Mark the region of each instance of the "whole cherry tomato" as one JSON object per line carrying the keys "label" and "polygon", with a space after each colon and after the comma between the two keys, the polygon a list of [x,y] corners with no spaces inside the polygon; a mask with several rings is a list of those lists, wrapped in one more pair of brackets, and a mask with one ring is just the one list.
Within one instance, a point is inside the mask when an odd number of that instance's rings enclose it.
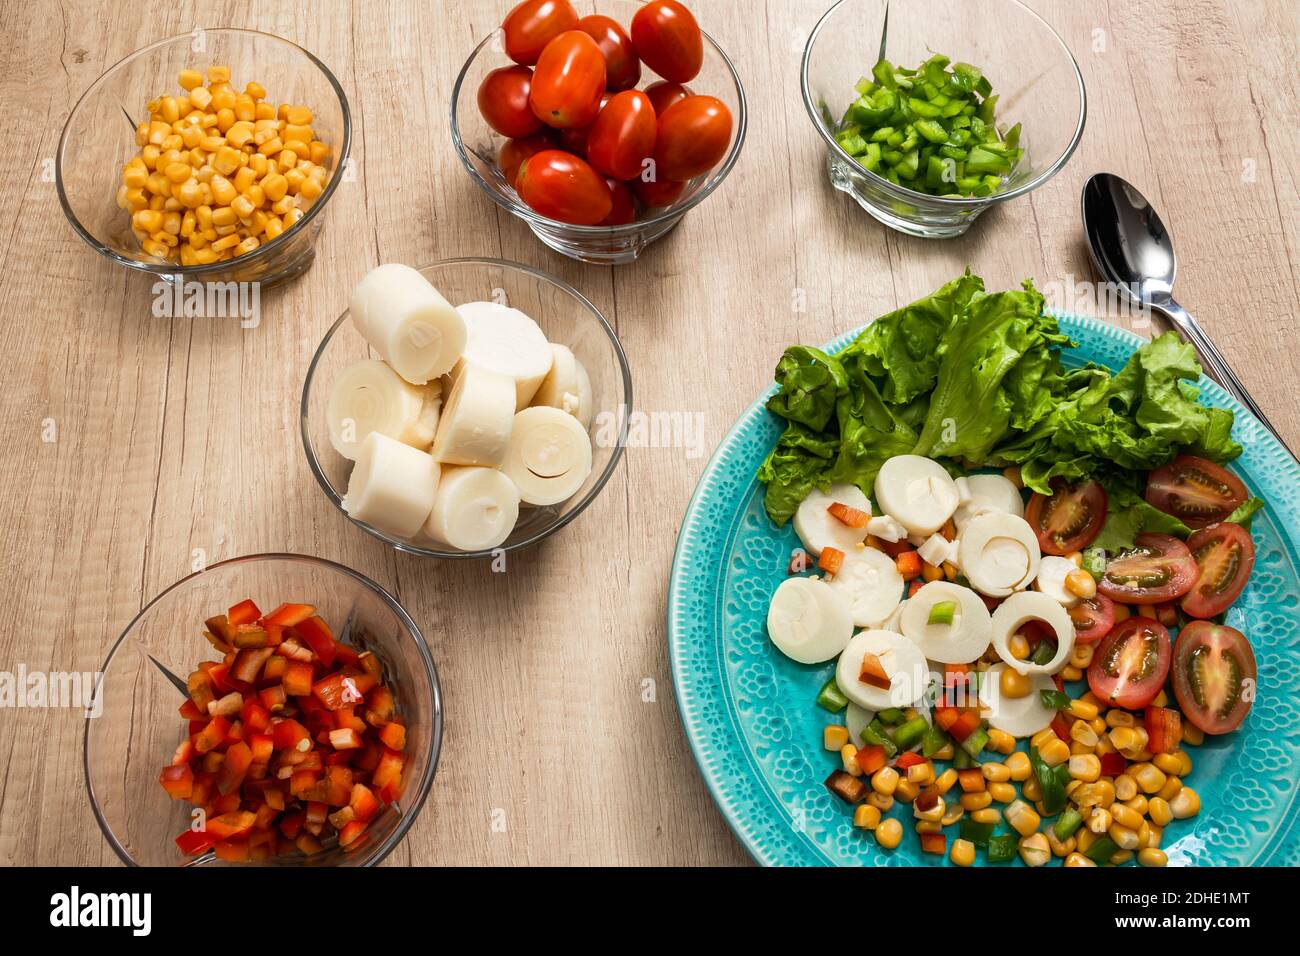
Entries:
{"label": "whole cherry tomato", "polygon": [[639,177],[630,182],[635,197],[647,208],[663,207],[671,204],[680,198],[685,188],[685,183],[663,179],[652,179],[648,181]]}
{"label": "whole cherry tomato", "polygon": [[[559,147],[582,158],[587,159],[589,135],[594,127],[594,123],[585,126],[563,129],[555,131]],[[601,97],[600,107],[602,111],[610,98],[609,93]]]}
{"label": "whole cherry tomato", "polygon": [[691,95],[689,89],[679,84],[661,80],[647,86],[644,91],[649,98],[657,116],[661,116],[669,107]]}
{"label": "whole cherry tomato", "polygon": [[679,83],[687,83],[699,73],[703,62],[703,38],[695,18],[685,6],[676,0],[651,0],[637,11],[631,22],[631,38],[635,49],[641,60],[651,69],[665,79]]}
{"label": "whole cherry tomato", "polygon": [[558,35],[575,27],[578,21],[577,15],[568,0],[524,0],[510,11],[503,22],[504,44],[507,55],[518,64],[534,65],[547,44]]}
{"label": "whole cherry tomato", "polygon": [[484,119],[493,130],[506,137],[522,137],[531,135],[541,129],[543,125],[540,119],[533,113],[529,104],[532,70],[526,66],[515,65],[494,70],[487,74],[480,85],[477,95],[478,106]]}
{"label": "whole cherry tomato", "polygon": [[564,151],[552,149],[540,152],[525,160],[519,171],[516,188],[524,202],[541,215],[563,222],[581,225],[597,225],[613,210],[613,198],[605,180],[585,161]]}
{"label": "whole cherry tomato", "polygon": [[592,126],[587,145],[587,160],[600,172],[621,180],[629,180],[639,175],[643,168],[643,162],[653,156],[657,123],[655,113],[648,97],[641,91],[629,90],[614,95],[600,112]]}
{"label": "whole cherry tomato", "polygon": [[732,116],[726,105],[714,97],[694,94],[669,107],[658,119],[657,136],[654,156],[657,178],[679,181],[687,181],[714,167],[725,155],[730,143],[732,128]]}
{"label": "whole cherry tomato", "polygon": [[640,80],[641,64],[631,40],[616,20],[604,15],[590,15],[580,19],[577,24],[578,29],[588,34],[597,44],[605,58],[607,74],[606,86],[609,91],[618,92],[634,88]]}
{"label": "whole cherry tomato", "polygon": [[627,224],[634,221],[637,213],[633,193],[624,182],[607,177],[606,183],[610,189],[613,204],[610,214],[598,225],[611,226]]}
{"label": "whole cherry tomato", "polygon": [[512,138],[503,143],[499,151],[499,163],[503,176],[513,187],[520,167],[525,160],[539,152],[555,148],[549,134],[544,132],[524,138]]}
{"label": "whole cherry tomato", "polygon": [[560,129],[586,126],[595,121],[605,89],[606,74],[604,57],[593,39],[582,31],[572,30],[560,35],[549,43],[539,59],[532,80],[530,104],[534,114],[546,124]]}

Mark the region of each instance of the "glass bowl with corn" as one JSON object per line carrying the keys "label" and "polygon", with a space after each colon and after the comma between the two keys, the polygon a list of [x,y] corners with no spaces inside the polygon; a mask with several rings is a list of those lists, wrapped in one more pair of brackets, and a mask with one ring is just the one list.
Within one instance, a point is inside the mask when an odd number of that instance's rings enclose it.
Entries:
{"label": "glass bowl with corn", "polygon": [[257,282],[265,287],[294,277],[309,269],[323,224],[322,212],[346,173],[352,122],[346,97],[335,75],[311,53],[283,38],[245,29],[200,29],[152,44],[120,61],[94,82],[73,108],[58,145],[55,173],[60,202],[74,230],[103,256],[129,268],[174,282]]}

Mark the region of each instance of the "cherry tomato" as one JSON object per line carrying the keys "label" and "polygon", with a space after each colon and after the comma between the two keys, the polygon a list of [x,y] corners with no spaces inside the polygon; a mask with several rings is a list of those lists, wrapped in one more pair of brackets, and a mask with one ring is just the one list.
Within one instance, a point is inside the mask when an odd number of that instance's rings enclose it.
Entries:
{"label": "cherry tomato", "polygon": [[480,85],[477,95],[478,106],[484,119],[493,130],[506,137],[524,137],[536,132],[544,126],[541,121],[532,111],[529,104],[529,94],[533,71],[526,66],[515,65],[494,70],[487,74]]}
{"label": "cherry tomato", "polygon": [[1257,668],[1255,657],[1246,636],[1234,628],[1205,621],[1195,621],[1183,628],[1177,640],[1173,664],[1173,684],[1176,699],[1186,719],[1207,734],[1226,734],[1240,726],[1250,709],[1256,692]]}
{"label": "cherry tomato", "polygon": [[1144,533],[1137,536],[1134,547],[1120,551],[1110,559],[1098,584],[1098,591],[1115,601],[1133,604],[1149,605],[1162,603],[1182,596],[1192,589],[1198,574],[1196,560],[1183,542],[1169,535],[1153,533]]}
{"label": "cherry tomato", "polygon": [[525,65],[536,64],[542,52],[550,41],[564,32],[575,28],[579,18],[568,0],[524,0],[510,11],[503,22],[504,44],[507,55],[517,63]]}
{"label": "cherry tomato", "polygon": [[1236,523],[1224,522],[1196,531],[1188,540],[1187,546],[1196,562],[1199,574],[1194,586],[1182,599],[1181,606],[1185,613],[1194,618],[1212,618],[1224,611],[1239,597],[1249,578],[1255,561],[1255,549],[1249,532]]}
{"label": "cherry tomato", "polygon": [[634,197],[632,192],[624,182],[611,178],[606,178],[606,183],[610,189],[613,202],[612,210],[608,216],[598,224],[605,226],[614,226],[627,224],[635,221],[637,213]]}
{"label": "cherry tomato", "polygon": [[1098,482],[1092,480],[1072,487],[1059,478],[1051,482],[1052,492],[1050,496],[1034,492],[1026,509],[1025,519],[1034,530],[1044,553],[1055,555],[1066,555],[1087,547],[1099,534],[1106,518],[1108,501],[1106,492]]}
{"label": "cherry tomato", "polygon": [[647,181],[639,176],[629,183],[637,199],[647,208],[652,208],[668,206],[677,201],[683,194],[685,187],[685,183],[663,179]]}
{"label": "cherry tomato", "polygon": [[1067,610],[1075,628],[1075,643],[1080,644],[1093,643],[1103,638],[1112,628],[1115,618],[1115,603],[1104,595],[1099,593],[1092,598],[1082,600]]}
{"label": "cherry tomato", "polygon": [[[588,143],[591,132],[594,127],[594,123],[581,127],[577,127],[553,131],[556,136],[559,147],[584,159],[588,159]],[[610,97],[607,93],[601,100],[601,109],[603,110]]]}
{"label": "cherry tomato", "polygon": [[657,116],[661,116],[669,107],[691,95],[689,89],[683,85],[661,80],[647,86],[644,91],[649,98]]}
{"label": "cherry tomato", "polygon": [[1172,654],[1169,631],[1156,620],[1134,615],[1117,625],[1098,646],[1087,672],[1087,679],[1090,690],[1103,704],[1135,710],[1144,708],[1160,693],[1169,672]]}
{"label": "cherry tomato", "polygon": [[703,38],[695,18],[686,7],[676,0],[650,0],[637,11],[631,22],[631,39],[637,53],[645,64],[664,79],[679,83],[687,83],[699,73],[703,62]]}
{"label": "cherry tomato", "polygon": [[529,206],[542,215],[562,222],[581,225],[596,225],[612,212],[613,199],[605,180],[585,161],[562,150],[550,149],[538,153],[525,160],[519,171],[516,186],[519,195]]}
{"label": "cherry tomato", "polygon": [[500,168],[506,180],[513,186],[516,180],[519,168],[525,160],[539,152],[554,148],[554,144],[548,134],[544,132],[529,137],[511,139],[502,144],[498,155]]}
{"label": "cherry tomato", "polygon": [[607,79],[606,88],[611,92],[619,92],[634,88],[640,80],[641,64],[631,40],[618,22],[607,16],[591,15],[581,18],[575,27],[588,34],[596,43],[605,58]]}
{"label": "cherry tomato", "polygon": [[592,126],[588,142],[588,161],[600,172],[620,180],[629,180],[640,175],[645,167],[643,163],[654,154],[657,125],[655,114],[649,98],[641,91],[629,90],[614,95],[600,112]]}
{"label": "cherry tomato", "polygon": [[605,62],[599,48],[591,37],[581,31],[571,30],[554,39],[542,53],[534,73],[530,98],[530,104],[534,114],[546,124],[560,129],[588,126],[596,118],[605,89]]}
{"label": "cherry tomato", "polygon": [[1191,528],[1200,528],[1227,518],[1248,496],[1246,487],[1239,478],[1224,468],[1208,460],[1189,455],[1179,455],[1173,461],[1150,473],[1144,497],[1153,507],[1178,518]]}
{"label": "cherry tomato", "polygon": [[658,119],[655,159],[657,178],[685,182],[711,169],[723,158],[730,144],[732,128],[732,115],[725,104],[711,96],[696,95],[682,99],[667,109]]}

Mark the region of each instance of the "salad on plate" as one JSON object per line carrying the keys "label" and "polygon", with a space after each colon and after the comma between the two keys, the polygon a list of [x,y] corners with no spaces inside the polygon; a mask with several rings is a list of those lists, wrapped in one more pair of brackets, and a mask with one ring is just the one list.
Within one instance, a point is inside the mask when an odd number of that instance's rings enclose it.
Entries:
{"label": "salad on plate", "polygon": [[801,543],[767,609],[767,633],[775,648],[802,665],[835,665],[814,703],[828,714],[822,742],[834,763],[825,786],[851,810],[853,824],[888,851],[900,846],[904,819],[920,833],[921,849],[959,865],[1020,859],[1028,865],[1166,864],[1164,828],[1200,811],[1188,748],[1240,728],[1254,700],[1257,669],[1249,639],[1223,619],[1246,585],[1256,558],[1248,524],[1263,503],[1225,466],[1243,450],[1231,435],[1233,413],[1198,404],[1196,353],[1171,332],[1140,347],[1121,370],[1063,364],[1062,351],[1072,345],[1032,285],[992,294],[969,271],[930,295],[877,320],[837,355],[802,345],[787,348],[776,369],[777,392],[766,405],[786,426],[758,473],[768,517],[779,527],[791,521]]}

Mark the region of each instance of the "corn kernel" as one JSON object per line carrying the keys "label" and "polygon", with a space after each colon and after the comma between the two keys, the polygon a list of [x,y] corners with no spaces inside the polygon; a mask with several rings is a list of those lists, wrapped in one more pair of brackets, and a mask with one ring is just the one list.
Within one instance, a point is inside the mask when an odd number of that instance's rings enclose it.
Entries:
{"label": "corn kernel", "polygon": [[248,236],[241,241],[235,248],[235,255],[245,255],[254,251],[259,247],[260,243],[256,236]]}
{"label": "corn kernel", "polygon": [[992,800],[999,803],[1009,803],[1015,799],[1015,789],[1012,784],[1005,782],[993,782],[988,785],[987,791]]}
{"label": "corn kernel", "polygon": [[1204,741],[1204,732],[1189,722],[1184,722],[1183,727],[1183,742],[1195,746],[1201,745]]}
{"label": "corn kernel", "polygon": [[210,247],[213,251],[218,252],[236,247],[239,243],[240,239],[238,235],[231,233],[223,237],[212,243]]}
{"label": "corn kernel", "polygon": [[1027,836],[1037,831],[1041,821],[1039,814],[1022,800],[1015,800],[1004,811],[1004,817],[1010,826],[1023,836]]}
{"label": "corn kernel", "polygon": [[871,779],[872,789],[878,793],[893,796],[900,782],[898,772],[891,767],[886,766],[878,769]]}
{"label": "corn kernel", "polygon": [[1011,772],[1005,764],[994,762],[989,762],[982,765],[981,771],[985,780],[991,782],[1005,782],[1011,779]]}
{"label": "corn kernel", "polygon": [[888,812],[893,806],[895,801],[892,795],[881,793],[873,790],[867,795],[866,802],[884,812]]}
{"label": "corn kernel", "polygon": [[956,770],[952,768],[948,768],[933,781],[938,790],[941,795],[945,795],[956,783],[958,779],[958,775]]}
{"label": "corn kernel", "polygon": [[1097,865],[1094,861],[1078,852],[1075,852],[1068,855],[1064,861],[1063,866],[1068,867],[1096,867]]}
{"label": "corn kernel", "polygon": [[1069,758],[1069,773],[1075,779],[1086,782],[1094,782],[1099,779],[1101,773],[1100,760],[1094,755],[1090,754],[1074,755]]}
{"label": "corn kernel", "polygon": [[989,741],[989,750],[1005,755],[1013,754],[1016,744],[1015,738],[1004,731],[991,727],[988,731]]}
{"label": "corn kernel", "polygon": [[902,834],[902,825],[898,820],[891,818],[880,822],[873,832],[877,842],[883,849],[893,850],[900,844]]}
{"label": "corn kernel", "polygon": [[974,844],[967,840],[959,838],[953,842],[950,852],[950,859],[955,865],[968,867],[973,864],[975,856]]}
{"label": "corn kernel", "polygon": [[897,800],[906,803],[911,803],[921,791],[919,786],[905,779],[900,779],[894,791],[894,795]]}
{"label": "corn kernel", "polygon": [[1032,767],[1027,755],[1022,752],[1014,752],[1009,755],[1005,763],[1010,773],[1011,780],[1020,782],[1029,780],[1032,773]]}
{"label": "corn kernel", "polygon": [[1035,832],[1024,836],[1019,842],[1019,850],[1022,861],[1028,866],[1035,867],[1044,865],[1051,859],[1051,851],[1046,835]]}
{"label": "corn kernel", "polygon": [[1137,834],[1134,830],[1114,822],[1107,832],[1114,843],[1123,850],[1137,850],[1140,845]]}
{"label": "corn kernel", "polygon": [[824,748],[829,751],[838,752],[849,742],[849,736],[848,729],[842,725],[828,725],[824,728],[823,735]]}
{"label": "corn kernel", "polygon": [[1138,851],[1137,858],[1139,865],[1146,867],[1162,867],[1166,866],[1168,861],[1167,856],[1163,851],[1155,848],[1147,847]]}
{"label": "corn kernel", "polygon": [[856,828],[868,830],[874,830],[881,821],[881,813],[879,809],[869,804],[859,804],[854,811],[853,823]]}
{"label": "corn kernel", "polygon": [[858,748],[853,743],[844,743],[840,749],[840,753],[843,770],[851,775],[855,777],[862,775],[862,771],[857,761]]}
{"label": "corn kernel", "polygon": [[1039,756],[1048,767],[1055,767],[1067,761],[1070,757],[1069,746],[1054,736],[1051,740],[1044,742],[1039,749]]}
{"label": "corn kernel", "polygon": [[1185,786],[1168,802],[1173,819],[1185,819],[1196,815],[1200,810],[1200,799],[1198,794],[1190,787]]}
{"label": "corn kernel", "polygon": [[1153,765],[1148,762],[1131,766],[1129,770],[1141,791],[1148,794],[1158,793],[1165,784],[1167,779],[1166,775]]}

